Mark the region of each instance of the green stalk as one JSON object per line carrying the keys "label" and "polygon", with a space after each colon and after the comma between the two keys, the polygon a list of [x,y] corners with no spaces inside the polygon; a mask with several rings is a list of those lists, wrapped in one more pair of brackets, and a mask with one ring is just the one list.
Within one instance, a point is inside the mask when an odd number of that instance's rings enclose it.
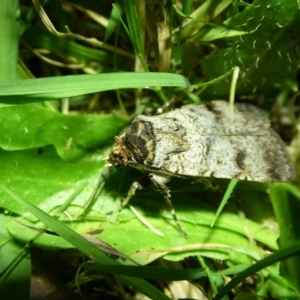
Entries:
{"label": "green stalk", "polygon": [[0,7],[0,26],[1,30],[0,39],[0,70],[1,68],[0,77],[0,81],[17,79],[17,66],[18,52],[19,30],[19,25],[18,21],[19,13],[19,5],[18,0],[2,0]]}

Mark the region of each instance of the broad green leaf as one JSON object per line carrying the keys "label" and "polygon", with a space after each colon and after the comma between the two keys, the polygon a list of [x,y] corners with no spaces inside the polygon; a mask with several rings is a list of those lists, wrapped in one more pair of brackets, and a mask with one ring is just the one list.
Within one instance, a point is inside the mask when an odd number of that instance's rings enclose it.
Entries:
{"label": "broad green leaf", "polygon": [[[299,3],[294,0],[273,0],[269,1],[255,0],[251,5],[230,19],[225,22],[229,29],[246,31],[250,33],[239,37],[235,37],[230,40],[231,45],[223,49],[209,59],[204,59],[203,62],[204,67],[207,72],[210,79],[218,77],[226,72],[236,66],[240,67],[241,75],[237,85],[237,94],[243,94],[262,93],[272,95],[275,93],[275,88],[285,86],[287,81],[295,83],[297,67],[299,59],[297,45],[299,44],[300,26]],[[230,81],[226,82],[219,82],[207,88],[205,95],[211,97],[224,97],[228,96]]]}
{"label": "broad green leaf", "polygon": [[[109,115],[87,115],[81,116],[63,115],[46,109],[35,104],[8,107],[0,109],[0,124],[2,135],[0,139],[1,148],[9,151],[0,150],[0,179],[25,198],[29,197],[35,204],[41,204],[48,212],[60,206],[82,186],[82,191],[78,192],[81,196],[76,199],[75,204],[82,205],[86,202],[96,185],[104,163],[103,159],[107,154],[107,150],[102,146],[113,141],[113,136],[119,133],[126,125],[127,121],[117,117],[113,114]],[[20,214],[24,213],[23,208],[2,194],[0,201],[0,207]]]}
{"label": "broad green leaf", "polygon": [[[82,186],[82,191],[78,191],[79,195],[72,203],[81,206],[86,202],[93,191],[101,172],[101,168],[105,162],[102,160],[104,155],[108,154],[104,152],[87,155],[82,159],[75,162],[66,162],[60,158],[52,145],[38,149],[34,149],[18,151],[9,151],[0,150],[0,174],[1,182],[13,190],[21,196],[29,200],[33,203],[39,206],[48,212],[60,207]],[[18,214],[25,213],[23,207],[12,201],[10,197],[0,192],[0,207]]]}
{"label": "broad green leaf", "polygon": [[[86,192],[80,194],[65,211],[66,217],[61,220],[68,223],[81,234],[102,231],[94,236],[114,246],[117,250],[130,256],[141,264],[145,264],[162,256],[170,260],[179,260],[191,255],[199,254],[220,259],[229,259],[237,262],[243,257],[242,261],[251,263],[252,259],[259,260],[262,253],[251,241],[256,240],[274,249],[276,245],[277,234],[260,224],[244,218],[233,213],[223,212],[219,217],[214,227],[210,226],[214,218],[216,208],[212,207],[185,193],[174,193],[172,199],[177,215],[188,235],[187,239],[182,236],[175,225],[170,212],[164,210],[164,203],[161,196],[150,190],[141,191],[130,203],[156,228],[166,235],[163,237],[157,236],[140,222],[128,208],[125,208],[119,213],[116,224],[109,213],[116,209],[116,191],[122,187],[122,191],[126,193],[129,182],[134,180],[134,175],[127,174],[125,179],[120,173],[114,173],[108,179],[105,188],[93,206],[94,211],[87,215],[85,220],[81,220],[78,216],[79,209],[76,205],[88,200]],[[21,224],[11,223],[9,229],[12,235],[24,241],[28,239],[33,234],[31,230],[22,228]],[[45,235],[36,242],[41,245],[59,246],[59,241],[54,241],[55,237],[49,237]],[[36,203],[46,211],[53,212],[53,206],[46,206],[49,200],[40,198]],[[67,194],[64,199],[56,202],[57,206],[67,200]],[[30,195],[26,198],[32,202]],[[63,243],[61,247],[67,247]],[[85,200],[82,194],[86,195]]]}
{"label": "broad green leaf", "polygon": [[4,107],[0,108],[0,129],[1,133],[0,140],[0,147],[5,150],[17,150],[37,148],[49,145],[54,145],[59,155],[66,160],[74,160],[82,157],[86,153],[93,149],[99,148],[109,141],[112,141],[113,137],[119,133],[129,122],[118,117],[114,114],[98,115],[64,115],[54,112],[35,104],[24,105]]}

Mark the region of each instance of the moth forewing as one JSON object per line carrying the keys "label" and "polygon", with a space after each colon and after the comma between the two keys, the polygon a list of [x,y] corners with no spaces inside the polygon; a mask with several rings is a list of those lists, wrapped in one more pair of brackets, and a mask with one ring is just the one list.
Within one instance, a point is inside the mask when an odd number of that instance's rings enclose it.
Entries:
{"label": "moth forewing", "polygon": [[121,165],[142,169],[148,173],[153,185],[164,197],[173,213],[174,218],[180,231],[184,233],[178,222],[170,200],[170,192],[166,184],[172,177],[207,178],[224,178],[262,182],[291,181],[295,178],[295,169],[282,141],[270,126],[269,120],[260,109],[250,104],[238,103],[234,105],[234,115],[232,115],[228,102],[219,100],[199,105],[191,104],[157,116],[139,116],[134,119],[128,129],[121,136],[116,138],[116,143],[109,157],[109,162],[114,166]]}

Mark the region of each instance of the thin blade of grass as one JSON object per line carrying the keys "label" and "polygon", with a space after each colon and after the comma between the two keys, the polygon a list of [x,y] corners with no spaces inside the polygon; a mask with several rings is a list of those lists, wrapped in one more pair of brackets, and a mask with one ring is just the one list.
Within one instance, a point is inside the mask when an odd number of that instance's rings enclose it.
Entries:
{"label": "thin blade of grass", "polygon": [[[103,267],[102,271],[109,272],[113,271],[113,266],[121,266],[119,263],[112,259],[107,256],[95,246],[89,242],[76,232],[70,228],[49,215],[27,201],[21,198],[12,191],[4,186],[5,185],[0,184],[0,187],[12,197],[16,201],[27,209],[48,226],[73,245],[88,256],[93,260]],[[153,299],[170,299],[162,293],[147,282],[141,279],[137,278],[133,278],[125,276],[119,276],[123,281],[132,286],[143,293],[149,297]]]}
{"label": "thin blade of grass", "polygon": [[49,98],[56,99],[103,91],[127,88],[146,88],[166,86],[187,87],[189,86],[188,80],[184,77],[178,74],[160,73],[111,73],[92,75],[85,75],[61,76],[45,78],[32,79],[13,81],[6,81],[0,82],[0,102],[5,103],[27,103],[45,100],[49,100]]}

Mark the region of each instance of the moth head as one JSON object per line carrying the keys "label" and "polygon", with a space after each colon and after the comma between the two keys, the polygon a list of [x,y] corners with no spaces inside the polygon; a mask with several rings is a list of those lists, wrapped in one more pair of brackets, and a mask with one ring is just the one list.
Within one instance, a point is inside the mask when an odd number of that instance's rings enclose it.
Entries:
{"label": "moth head", "polygon": [[120,136],[122,137],[115,136],[114,141],[115,139],[115,144],[109,157],[108,162],[113,166],[117,166],[122,165],[126,166],[131,159],[132,158],[132,154],[131,153],[126,146],[125,140],[125,136]]}

